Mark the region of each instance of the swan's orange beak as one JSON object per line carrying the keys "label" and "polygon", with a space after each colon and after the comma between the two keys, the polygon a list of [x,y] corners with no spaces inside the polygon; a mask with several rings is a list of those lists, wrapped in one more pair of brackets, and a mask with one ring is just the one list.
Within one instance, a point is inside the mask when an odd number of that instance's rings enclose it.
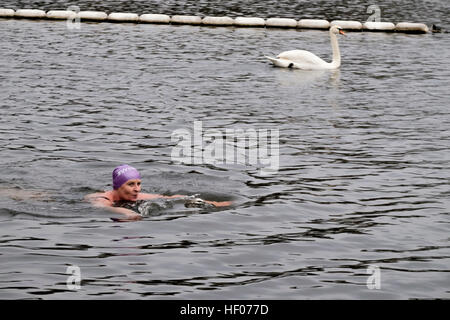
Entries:
{"label": "swan's orange beak", "polygon": [[345,32],[343,30],[339,30],[339,34],[341,34],[345,36],[346,36]]}

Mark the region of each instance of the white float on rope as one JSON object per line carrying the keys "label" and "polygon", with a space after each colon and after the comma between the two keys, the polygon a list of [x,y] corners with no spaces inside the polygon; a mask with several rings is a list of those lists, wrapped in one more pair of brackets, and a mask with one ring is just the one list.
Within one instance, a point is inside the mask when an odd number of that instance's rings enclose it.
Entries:
{"label": "white float on rope", "polygon": [[105,21],[108,17],[108,16],[105,12],[97,11],[80,11],[78,14],[78,15],[81,20],[94,21]]}
{"label": "white float on rope", "polygon": [[0,17],[14,17],[15,13],[16,12],[12,9],[6,9],[0,8]]}
{"label": "white float on rope", "polygon": [[170,16],[162,14],[142,14],[139,18],[139,22],[144,23],[151,23],[162,24],[166,24],[170,23]]}
{"label": "white float on rope", "polygon": [[363,25],[363,29],[367,31],[395,31],[395,26],[393,23],[389,22],[365,22]]}
{"label": "white float on rope", "polygon": [[113,12],[108,15],[108,21],[117,22],[138,22],[139,20],[139,15],[134,13],[123,13]]}
{"label": "white float on rope", "polygon": [[67,10],[51,10],[46,13],[46,17],[49,19],[65,20],[66,19],[74,18],[78,15],[73,11]]}
{"label": "white float on rope", "polygon": [[202,23],[203,25],[216,26],[232,26],[234,23],[234,19],[225,16],[223,17],[213,17],[207,16],[202,19]]}
{"label": "white float on rope", "polygon": [[46,18],[46,12],[42,10],[32,9],[20,9],[16,11],[14,16],[18,18],[30,18],[37,19]]}
{"label": "white float on rope", "polygon": [[283,18],[270,18],[266,20],[266,27],[270,27],[287,28],[296,28],[298,23],[295,19]]}
{"label": "white float on rope", "polygon": [[403,22],[401,23],[397,23],[396,28],[395,26],[395,31],[398,31],[412,33],[427,33],[429,30],[427,26],[425,24],[421,23],[415,23]]}
{"label": "white float on rope", "polygon": [[265,25],[265,21],[263,18],[251,17],[237,17],[236,19],[235,17],[234,25],[238,26],[247,27],[264,27]]}
{"label": "white float on rope", "polygon": [[341,27],[346,30],[362,30],[362,23],[358,21],[351,21],[335,20],[330,23],[330,27],[335,25],[339,25]]}
{"label": "white float on rope", "polygon": [[201,17],[197,16],[180,15],[176,15],[171,17],[171,23],[178,24],[198,25],[202,24],[202,20]]}
{"label": "white float on rope", "polygon": [[329,21],[321,19],[301,19],[300,21],[299,19],[297,26],[298,28],[313,29],[329,29],[330,25]]}

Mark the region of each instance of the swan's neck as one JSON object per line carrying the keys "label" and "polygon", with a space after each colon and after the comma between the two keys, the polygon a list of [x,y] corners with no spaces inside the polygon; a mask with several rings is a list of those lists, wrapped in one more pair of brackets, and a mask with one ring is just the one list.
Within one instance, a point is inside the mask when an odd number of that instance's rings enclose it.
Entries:
{"label": "swan's neck", "polygon": [[340,51],[336,34],[330,32],[330,37],[333,55],[331,65],[335,68],[339,68],[341,63]]}

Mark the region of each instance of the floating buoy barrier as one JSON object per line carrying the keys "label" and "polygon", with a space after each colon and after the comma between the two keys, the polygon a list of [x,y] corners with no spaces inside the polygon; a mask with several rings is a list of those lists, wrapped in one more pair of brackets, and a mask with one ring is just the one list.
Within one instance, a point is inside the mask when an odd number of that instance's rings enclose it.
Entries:
{"label": "floating buoy barrier", "polygon": [[105,12],[95,11],[81,11],[78,13],[78,17],[82,20],[81,21],[85,20],[86,21],[103,21],[107,20],[108,16]]}
{"label": "floating buoy barrier", "polygon": [[196,16],[176,15],[171,17],[171,23],[178,24],[198,25],[202,24],[202,20],[201,17],[197,16]]}
{"label": "floating buoy barrier", "polygon": [[42,10],[32,9],[20,9],[16,11],[14,16],[18,18],[33,18],[37,19],[46,18],[46,12]]}
{"label": "floating buoy barrier", "polygon": [[133,13],[117,13],[113,12],[115,13],[110,13],[108,16],[108,21],[117,22],[138,22],[139,18],[139,17],[137,14]]}
{"label": "floating buoy barrier", "polygon": [[[225,16],[221,17],[205,17],[185,15],[176,15],[172,16],[161,14],[144,14],[140,15],[133,13],[124,13],[114,12],[109,14],[101,11],[84,11],[76,12],[69,10],[51,10],[47,12],[35,9],[20,9],[16,10],[5,8],[0,8],[0,18],[16,18],[45,19],[60,20],[78,18],[82,21],[109,22],[168,24],[180,24],[193,25],[216,26],[254,27],[281,28],[316,29],[328,30],[332,25],[340,25],[344,30],[355,31],[377,31],[392,32],[415,33],[428,33],[430,30],[427,25],[420,23],[415,23],[403,22],[395,24],[390,22],[368,22],[362,23],[358,21],[335,20],[331,22],[323,19],[304,19],[298,20],[287,18],[273,18],[265,19],[257,17],[239,17],[233,18]],[[436,27],[431,32],[441,32],[440,28]]]}
{"label": "floating buoy barrier", "polygon": [[15,13],[16,12],[12,9],[0,9],[0,17],[14,17]]}
{"label": "floating buoy barrier", "polygon": [[206,17],[202,19],[202,24],[212,26],[232,26],[234,23],[234,19],[224,16],[226,17]]}
{"label": "floating buoy barrier", "polygon": [[326,20],[314,19],[301,19],[300,21],[299,19],[297,26],[298,28],[307,29],[329,29],[330,27],[330,22]]}
{"label": "floating buoy barrier", "polygon": [[170,22],[170,16],[162,14],[142,14],[139,18],[139,22],[146,23],[165,24],[169,24]]}
{"label": "floating buoy barrier", "polygon": [[53,11],[49,11],[46,13],[46,17],[49,19],[65,20],[68,19],[75,18],[77,14],[73,11],[65,10],[51,10]]}
{"label": "floating buoy barrier", "polygon": [[266,26],[269,27],[289,28],[296,28],[298,23],[297,22],[295,19],[283,18],[270,18],[266,20]]}
{"label": "floating buoy barrier", "polygon": [[396,31],[411,33],[426,33],[430,30],[428,28],[425,24],[419,23],[412,23],[405,22],[401,23],[397,23],[397,24],[395,28]]}
{"label": "floating buoy barrier", "polygon": [[393,23],[389,22],[366,22],[363,24],[363,28],[364,30],[373,31],[381,31],[390,32],[395,31],[395,26]]}
{"label": "floating buoy barrier", "polygon": [[234,25],[244,27],[264,27],[265,25],[265,21],[263,18],[251,17],[237,17],[236,19],[235,17]]}
{"label": "floating buoy barrier", "polygon": [[359,31],[362,30],[363,27],[361,22],[357,21],[349,21],[335,20],[330,23],[330,27],[335,25],[339,25],[341,27],[345,30],[355,30]]}

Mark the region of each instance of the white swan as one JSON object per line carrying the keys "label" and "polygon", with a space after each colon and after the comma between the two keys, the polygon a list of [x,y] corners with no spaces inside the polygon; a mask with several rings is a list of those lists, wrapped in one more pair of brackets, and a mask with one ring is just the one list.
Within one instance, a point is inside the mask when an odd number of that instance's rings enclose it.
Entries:
{"label": "white swan", "polygon": [[336,69],[340,67],[341,61],[340,53],[336,34],[340,33],[341,34],[345,35],[340,26],[334,25],[329,30],[330,37],[333,54],[332,62],[330,63],[326,62],[314,54],[308,51],[302,50],[294,50],[286,51],[281,53],[275,58],[270,57],[266,56],[275,66],[279,67],[290,68],[294,68],[306,70],[313,70]]}

